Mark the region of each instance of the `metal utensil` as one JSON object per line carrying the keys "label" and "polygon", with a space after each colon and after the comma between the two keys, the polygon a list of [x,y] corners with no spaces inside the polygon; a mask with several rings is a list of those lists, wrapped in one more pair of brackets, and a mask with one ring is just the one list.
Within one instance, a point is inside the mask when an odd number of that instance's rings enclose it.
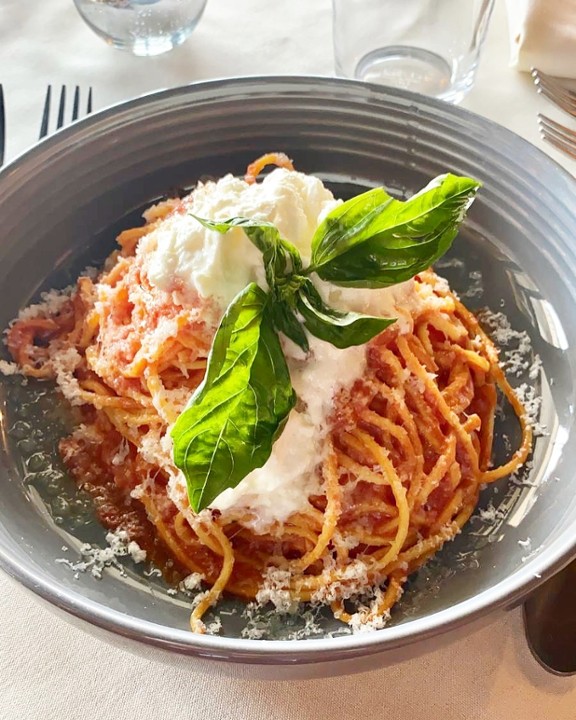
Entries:
{"label": "metal utensil", "polygon": [[544,115],[538,114],[537,119],[541,137],[558,149],[576,159],[576,131],[572,130]]}
{"label": "metal utensil", "polygon": [[[52,86],[48,85],[46,93],[42,116],[39,137],[40,140],[49,134],[49,124],[51,105]],[[64,126],[65,122],[66,100],[66,86],[62,85],[59,98],[58,111],[55,129],[59,129]],[[71,116],[71,122],[77,120],[80,114],[80,87],[76,85],[74,91],[73,104]],[[86,114],[92,113],[92,88],[90,87],[88,92],[88,96],[86,106]]]}
{"label": "metal utensil", "polygon": [[576,116],[576,93],[556,78],[547,74],[536,68],[531,68],[531,74],[538,92],[551,102],[572,116]]}
{"label": "metal utensil", "polygon": [[558,675],[567,676],[576,674],[576,561],[574,561],[533,592],[524,605],[524,624],[529,647],[536,659],[548,671]]}

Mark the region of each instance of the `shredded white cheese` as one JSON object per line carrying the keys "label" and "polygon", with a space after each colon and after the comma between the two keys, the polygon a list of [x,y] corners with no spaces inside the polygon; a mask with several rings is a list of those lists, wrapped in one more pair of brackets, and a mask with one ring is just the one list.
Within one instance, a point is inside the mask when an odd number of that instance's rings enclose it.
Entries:
{"label": "shredded white cheese", "polygon": [[187,576],[184,579],[180,584],[180,589],[187,591],[193,591],[198,589],[204,579],[203,575],[199,573],[192,573]]}
{"label": "shredded white cheese", "polygon": [[143,563],[146,559],[146,552],[135,542],[130,540],[127,532],[120,530],[106,533],[107,547],[103,548],[87,543],[81,544],[80,553],[83,559],[77,562],[73,562],[65,558],[56,559],[56,563],[65,565],[74,571],[76,579],[80,572],[90,572],[93,577],[100,579],[105,568],[114,567],[124,576],[126,571],[117,558],[129,556],[136,563]]}
{"label": "shredded white cheese", "polygon": [[6,376],[11,376],[22,372],[16,363],[10,362],[0,359],[0,373]]}
{"label": "shredded white cheese", "polygon": [[74,376],[74,372],[82,360],[82,359],[76,348],[71,346],[53,355],[51,362],[56,376],[57,385],[66,399],[73,405],[81,405],[83,402],[83,395],[78,379]]}
{"label": "shredded white cheese", "polygon": [[40,302],[26,307],[19,312],[18,319],[24,320],[54,315],[61,311],[65,304],[70,300],[70,296],[74,289],[73,285],[61,290],[52,290],[42,293]]}

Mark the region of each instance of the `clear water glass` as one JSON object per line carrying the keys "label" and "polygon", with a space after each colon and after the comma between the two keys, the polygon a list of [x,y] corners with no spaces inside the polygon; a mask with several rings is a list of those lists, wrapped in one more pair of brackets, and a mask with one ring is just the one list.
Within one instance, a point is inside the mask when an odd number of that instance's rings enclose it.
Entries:
{"label": "clear water glass", "polygon": [[418,92],[454,103],[459,102],[473,85],[483,43],[495,0],[333,0],[333,24],[336,73],[341,76]]}
{"label": "clear water glass", "polygon": [[153,56],[169,51],[186,40],[199,22],[207,0],[74,0],[76,8],[89,27],[109,44],[119,49],[126,50],[140,56]]}

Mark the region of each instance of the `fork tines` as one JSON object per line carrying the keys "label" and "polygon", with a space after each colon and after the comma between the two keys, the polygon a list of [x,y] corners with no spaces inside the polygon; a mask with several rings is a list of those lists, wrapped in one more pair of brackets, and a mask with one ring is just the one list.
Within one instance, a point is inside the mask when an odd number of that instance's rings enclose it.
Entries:
{"label": "fork tines", "polygon": [[[45,98],[40,130],[39,139],[44,138],[49,132],[49,125],[51,106],[52,86],[48,85]],[[66,86],[62,85],[60,93],[56,123],[56,130],[62,128],[66,122]],[[70,120],[72,122],[78,119],[80,115],[80,87],[76,85],[74,91],[72,111]],[[86,106],[86,114],[92,113],[92,89],[90,86]]]}
{"label": "fork tines", "polygon": [[531,74],[538,93],[542,94],[546,98],[566,112],[576,117],[576,92],[572,91],[556,78],[549,75],[536,68],[531,68]]}
{"label": "fork tines", "polygon": [[538,124],[541,136],[545,140],[558,149],[564,152],[570,156],[576,159],[576,131],[570,129],[552,119],[538,113]]}

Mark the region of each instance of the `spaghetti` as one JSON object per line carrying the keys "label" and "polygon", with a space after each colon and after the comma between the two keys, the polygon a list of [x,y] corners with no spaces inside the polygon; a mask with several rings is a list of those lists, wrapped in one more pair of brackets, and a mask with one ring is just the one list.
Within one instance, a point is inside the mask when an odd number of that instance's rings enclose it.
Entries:
{"label": "spaghetti", "polygon": [[[208,589],[197,596],[191,618],[192,631],[204,632],[202,617],[225,591],[249,600],[271,601],[282,611],[300,601],[329,604],[336,617],[354,626],[380,627],[400,596],[407,577],[459,532],[474,510],[482,486],[510,474],[522,464],[530,452],[532,435],[522,406],[504,376],[496,349],[475,318],[431,269],[416,276],[413,290],[420,300],[410,312],[410,329],[391,326],[367,345],[367,370],[351,387],[342,389],[333,400],[328,447],[321,462],[319,492],[310,496],[301,510],[257,533],[240,511],[205,510],[195,515],[175,478],[169,443],[169,429],[201,381],[214,330],[203,318],[210,309],[205,302],[176,303],[175,295],[152,285],[143,265],[142,241],[169,217],[186,210],[183,200],[170,200],[148,210],[145,226],[125,231],[118,238],[120,249],[111,255],[97,280],[80,276],[73,294],[56,308],[21,315],[7,331],[7,347],[24,375],[55,379],[66,398],[80,409],[82,424],[59,445],[64,462],[79,485],[93,494],[101,521],[112,530],[123,529],[169,571],[173,581],[190,573],[199,574]],[[518,415],[522,433],[521,446],[502,467],[491,468],[492,441],[498,388]],[[262,165],[249,167],[250,183]]]}

